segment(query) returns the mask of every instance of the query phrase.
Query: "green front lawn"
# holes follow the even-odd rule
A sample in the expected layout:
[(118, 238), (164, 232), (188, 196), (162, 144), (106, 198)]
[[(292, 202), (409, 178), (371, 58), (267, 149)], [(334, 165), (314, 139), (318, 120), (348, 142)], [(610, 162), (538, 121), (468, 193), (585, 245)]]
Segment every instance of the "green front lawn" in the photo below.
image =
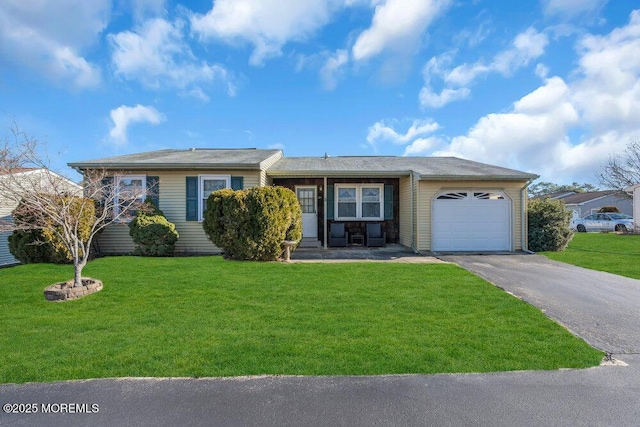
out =
[(640, 279), (640, 235), (634, 235), (610, 233), (576, 233), (568, 248), (562, 252), (539, 252), (543, 255), (551, 259), (595, 270), (603, 271), (636, 279)]
[(382, 263), (294, 264), (225, 261), (220, 257), (166, 258), (111, 257), (94, 261), (86, 267), (84, 275), (104, 280), (105, 290), (74, 302), (56, 303), (44, 301), (43, 290), (49, 284), (73, 277), (70, 266), (30, 265), (0, 270), (0, 383), (108, 377), (197, 377), (271, 374), (296, 375), (357, 375), (503, 371), (507, 370), (577, 368), (598, 365), (603, 355), (532, 307), (454, 265)]

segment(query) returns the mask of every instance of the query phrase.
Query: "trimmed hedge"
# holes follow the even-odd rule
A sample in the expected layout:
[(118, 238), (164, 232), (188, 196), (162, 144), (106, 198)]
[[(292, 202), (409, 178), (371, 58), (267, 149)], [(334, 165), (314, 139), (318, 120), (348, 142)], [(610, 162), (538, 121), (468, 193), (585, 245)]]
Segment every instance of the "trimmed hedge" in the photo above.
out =
[(243, 260), (274, 261), (282, 252), (282, 244), (284, 240), (300, 241), (302, 237), (302, 219), (300, 206), (295, 193), (287, 188), (274, 186), (275, 187), (257, 187), (237, 191), (225, 189), (214, 192), (208, 198), (204, 215), (203, 228), (210, 240), (217, 246), (223, 250), (225, 258)]
[(570, 228), (570, 224), (572, 213), (568, 211), (564, 202), (560, 200), (547, 198), (545, 199), (537, 199), (529, 201), (528, 210), (528, 219), (529, 227), (528, 231), (529, 249), (534, 252), (543, 251), (564, 251), (573, 237), (573, 233)]
[(129, 233), (136, 245), (134, 251), (134, 255), (149, 256), (171, 256), (174, 254), (175, 244), (179, 236), (174, 224), (167, 220), (159, 209), (147, 198), (145, 205), (139, 209), (134, 218), (129, 224)]

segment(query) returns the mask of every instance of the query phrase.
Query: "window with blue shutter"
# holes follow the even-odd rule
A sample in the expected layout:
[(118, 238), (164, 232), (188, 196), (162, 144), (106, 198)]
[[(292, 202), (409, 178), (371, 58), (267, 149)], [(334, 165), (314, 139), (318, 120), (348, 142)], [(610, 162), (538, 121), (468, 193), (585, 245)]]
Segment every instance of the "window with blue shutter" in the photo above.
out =
[(327, 185), (326, 191), (327, 209), (326, 216), (327, 220), (333, 220), (334, 218), (334, 185)]
[(393, 220), (393, 185), (386, 184), (384, 187), (384, 220)]
[(231, 179), (231, 189), (236, 190), (242, 190), (243, 188), (243, 177), (241, 176), (232, 176)]
[(198, 221), (198, 177), (191, 177), (187, 176), (186, 179), (186, 221)]

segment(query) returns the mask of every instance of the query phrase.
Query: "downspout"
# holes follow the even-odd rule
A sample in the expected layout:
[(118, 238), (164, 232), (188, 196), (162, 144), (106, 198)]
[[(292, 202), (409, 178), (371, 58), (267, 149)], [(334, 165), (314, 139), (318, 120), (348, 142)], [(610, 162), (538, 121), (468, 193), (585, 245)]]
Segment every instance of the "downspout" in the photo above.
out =
[(327, 228), (328, 225), (327, 220), (327, 202), (326, 195), (328, 190), (327, 187), (327, 179), (326, 175), (323, 179), (324, 188), (323, 195), (323, 206), (324, 210), (323, 221), (323, 243), (324, 249), (328, 249), (327, 239), (328, 235)]
[(419, 254), (416, 243), (416, 232), (415, 227), (416, 229), (415, 214), (415, 196), (417, 192), (415, 190), (415, 178), (414, 173), (415, 172), (411, 171), (410, 178), (410, 182), (411, 192), (410, 196), (411, 204), (411, 242), (410, 246), (415, 254)]
[(526, 252), (531, 254), (535, 253), (528, 249), (528, 222), (527, 211), (525, 208), (525, 206), (527, 199), (526, 193), (529, 186), (535, 179), (530, 179), (521, 191), (521, 213), (522, 217), (521, 238), (521, 244), (523, 252)]

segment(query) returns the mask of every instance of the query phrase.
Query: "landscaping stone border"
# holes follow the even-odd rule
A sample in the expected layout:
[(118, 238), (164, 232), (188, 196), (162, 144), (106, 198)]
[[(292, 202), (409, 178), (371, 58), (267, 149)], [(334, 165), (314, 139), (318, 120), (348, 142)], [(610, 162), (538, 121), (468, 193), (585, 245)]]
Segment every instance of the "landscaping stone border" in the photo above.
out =
[(104, 284), (100, 280), (86, 277), (88, 278), (82, 278), (83, 286), (77, 287), (73, 287), (73, 280), (65, 282), (60, 282), (47, 287), (44, 291), (45, 299), (49, 301), (63, 301), (77, 299), (102, 290)]

